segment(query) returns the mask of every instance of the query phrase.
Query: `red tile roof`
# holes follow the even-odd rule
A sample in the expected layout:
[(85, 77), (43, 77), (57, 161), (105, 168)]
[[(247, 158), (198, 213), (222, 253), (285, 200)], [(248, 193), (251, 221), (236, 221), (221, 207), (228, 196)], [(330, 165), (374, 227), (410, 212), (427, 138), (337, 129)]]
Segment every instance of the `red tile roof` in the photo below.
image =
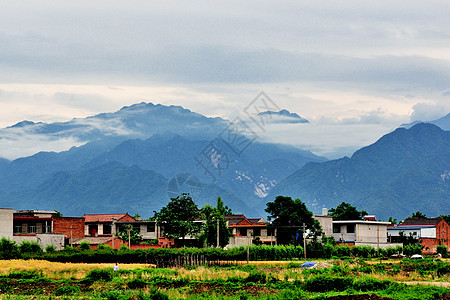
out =
[(83, 216), (85, 220), (85, 222), (112, 222), (114, 218), (116, 221), (120, 221), (123, 218), (130, 215), (127, 214), (129, 213), (124, 213), (120, 214), (86, 214)]

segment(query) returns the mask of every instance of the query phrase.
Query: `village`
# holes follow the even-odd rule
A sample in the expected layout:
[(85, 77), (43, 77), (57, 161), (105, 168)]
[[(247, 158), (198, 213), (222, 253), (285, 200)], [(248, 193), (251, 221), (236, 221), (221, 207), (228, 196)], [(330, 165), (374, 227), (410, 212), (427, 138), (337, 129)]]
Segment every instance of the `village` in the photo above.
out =
[[(112, 248), (119, 249), (124, 245), (131, 249), (162, 248), (171, 248), (181, 246), (175, 239), (164, 237), (164, 224), (160, 224), (155, 220), (143, 220), (138, 216), (134, 217), (127, 213), (101, 214), (86, 214), (80, 217), (64, 217), (55, 211), (33, 210), (15, 210), (11, 208), (0, 208), (0, 238), (6, 238), (18, 243), (25, 241), (37, 242), (43, 250), (50, 244), (57, 250), (61, 250), (68, 246), (78, 247), (82, 244), (89, 244), (91, 249), (95, 249), (102, 245), (107, 245)], [(435, 254), (438, 245), (444, 245), (449, 252), (450, 246), (450, 225), (442, 218), (408, 218), (396, 225), (389, 222), (377, 221), (375, 216), (371, 215), (364, 216), (364, 220), (334, 220), (324, 208), (322, 214), (313, 216), (320, 224), (324, 235), (335, 240), (337, 245), (360, 246), (368, 246), (378, 249), (398, 246), (402, 246), (403, 236), (415, 239), (421, 244), (423, 254)], [(224, 215), (230, 235), (229, 244), (224, 248), (229, 248), (254, 244), (277, 245), (280, 237), (279, 229), (263, 218), (251, 218), (241, 214)], [(143, 238), (141, 243), (131, 243), (130, 236), (131, 229), (138, 233)], [(196, 237), (190, 236), (183, 237), (184, 245), (195, 244)], [(128, 229), (128, 238), (118, 238), (117, 233)], [(194, 221), (200, 223), (205, 222), (201, 219)]]

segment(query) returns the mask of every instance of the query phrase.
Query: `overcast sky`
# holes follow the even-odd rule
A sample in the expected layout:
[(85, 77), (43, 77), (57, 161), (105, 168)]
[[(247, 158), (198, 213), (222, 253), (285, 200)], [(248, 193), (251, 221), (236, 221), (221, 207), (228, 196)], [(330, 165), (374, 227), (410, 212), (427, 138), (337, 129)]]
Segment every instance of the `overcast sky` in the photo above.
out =
[(0, 1), (0, 128), (25, 120), (52, 122), (117, 110), (123, 106), (143, 101), (156, 103), (180, 105), (208, 116), (219, 116), (231, 119), (242, 111), (262, 90), (279, 106), (310, 120), (310, 125), (274, 126), (266, 131), (266, 139), (305, 146), (316, 153), (335, 156), (371, 143), (403, 123), (415, 120), (434, 120), (450, 112), (450, 1), (238, 1), (39, 1)]

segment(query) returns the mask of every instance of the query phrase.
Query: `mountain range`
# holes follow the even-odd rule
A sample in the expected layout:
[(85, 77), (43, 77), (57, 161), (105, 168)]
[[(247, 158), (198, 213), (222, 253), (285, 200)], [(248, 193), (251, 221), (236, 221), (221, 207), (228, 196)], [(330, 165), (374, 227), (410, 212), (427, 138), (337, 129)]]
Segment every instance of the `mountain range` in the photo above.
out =
[(301, 199), (306, 202), (307, 206), (316, 211), (323, 207), (335, 207), (343, 201), (350, 203), (385, 220), (390, 216), (403, 218), (410, 215), (414, 212), (419, 211), (433, 217), (443, 214), (450, 214), (450, 132), (443, 130), (436, 125), (425, 123), (419, 123), (409, 129), (399, 128), (393, 132), (384, 136), (374, 143), (355, 152), (352, 156), (320, 163), (309, 163), (280, 182), (269, 194), (269, 199), (277, 195), (288, 195)]
[[(238, 212), (257, 216), (260, 212), (255, 205), (281, 180), (308, 162), (327, 160), (311, 153), (292, 147), (259, 142), (242, 135), (229, 133), (230, 122), (219, 118), (208, 118), (179, 107), (141, 103), (120, 109), (117, 113), (102, 114), (84, 119), (75, 119), (69, 122), (48, 124), (29, 122), (22, 122), (0, 131), (0, 139), (7, 139), (19, 135), (23, 138), (27, 136), (47, 136), (46, 140), (71, 139), (84, 144), (62, 152), (40, 152), (31, 156), (16, 159), (10, 162), (6, 160), (0, 160), (0, 206), (10, 206), (16, 209), (55, 209), (70, 215), (79, 215), (85, 213), (119, 212), (124, 210), (148, 216), (163, 206), (175, 192), (190, 192), (195, 194), (195, 200), (200, 206), (206, 203), (214, 204), (218, 195)], [(184, 174), (190, 174), (199, 185), (194, 188), (188, 184), (182, 185), (174, 191), (170, 188), (172, 180), (178, 181)], [(242, 152), (236, 152), (234, 146), (246, 145)]]
[[(16, 209), (41, 209), (61, 211), (64, 215), (77, 216), (87, 213), (116, 213), (121, 212), (138, 213), (146, 217), (166, 204), (169, 198), (188, 191), (200, 207), (205, 203), (214, 204), (219, 195), (234, 212), (254, 216), (263, 216), (266, 203), (281, 195), (302, 199), (314, 213), (320, 213), (323, 207), (332, 208), (344, 201), (386, 220), (389, 216), (403, 218), (418, 210), (430, 216), (450, 213), (450, 132), (428, 123), (408, 124), (382, 137), (376, 142), (355, 152), (352, 156), (329, 161), (312, 153), (290, 146), (260, 142), (252, 136), (242, 134), (231, 122), (220, 118), (209, 118), (178, 106), (167, 106), (149, 103), (139, 103), (122, 109), (114, 113), (105, 113), (83, 119), (48, 124), (25, 121), (0, 130), (0, 154), (20, 152), (12, 141), (19, 140), (41, 141), (50, 147), (56, 143), (67, 143), (74, 146), (63, 151), (44, 151), (11, 160), (0, 158), (0, 207), (12, 207)], [(260, 116), (285, 121), (308, 122), (296, 114), (283, 110), (277, 112), (265, 112)], [(450, 120), (449, 115), (435, 122), (445, 128)]]

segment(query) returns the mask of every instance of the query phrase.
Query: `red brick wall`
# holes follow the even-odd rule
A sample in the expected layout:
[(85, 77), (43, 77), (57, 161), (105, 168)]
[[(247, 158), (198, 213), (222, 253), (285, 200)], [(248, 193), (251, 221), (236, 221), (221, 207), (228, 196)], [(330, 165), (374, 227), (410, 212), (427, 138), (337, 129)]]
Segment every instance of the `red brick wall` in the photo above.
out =
[(428, 238), (422, 238), (421, 241), (422, 246), (424, 246), (423, 251), (423, 253), (429, 254), (437, 252), (436, 251), (436, 246), (439, 245), (445, 245), (447, 248), (449, 252), (450, 250), (450, 226), (443, 219), (436, 227), (436, 239)]
[(66, 238), (70, 238), (71, 236), (71, 232), (70, 228), (72, 227), (72, 238), (82, 238), (84, 237), (85, 229), (85, 223), (84, 218), (61, 217), (53, 217), (53, 233), (64, 234)]
[(132, 222), (137, 221), (134, 218), (127, 214), (126, 215), (118, 220), (118, 221), (123, 222), (128, 222), (128, 221)]

